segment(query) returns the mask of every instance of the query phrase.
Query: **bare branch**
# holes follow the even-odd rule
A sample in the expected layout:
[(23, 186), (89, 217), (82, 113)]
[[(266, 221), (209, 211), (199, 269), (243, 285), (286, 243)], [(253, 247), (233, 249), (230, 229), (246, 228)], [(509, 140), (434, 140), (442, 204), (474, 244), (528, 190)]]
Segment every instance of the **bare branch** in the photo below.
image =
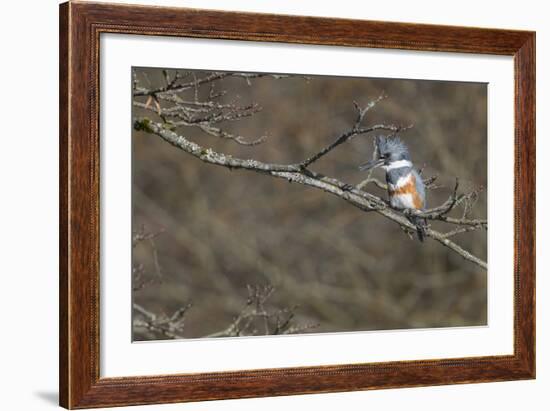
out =
[(470, 226), (466, 226), (460, 227), (448, 232), (443, 235), (444, 238), (449, 238), (459, 234), (476, 230), (480, 227), (471, 225)]
[[(251, 146), (259, 144), (266, 140), (267, 136), (261, 136), (253, 140), (249, 140), (242, 136), (228, 132), (219, 127), (213, 125), (229, 121), (236, 121), (253, 115), (262, 109), (256, 104), (241, 106), (233, 103), (229, 104), (221, 104), (210, 101), (206, 102), (196, 101), (183, 101), (177, 102), (175, 106), (162, 109), (155, 97), (150, 96), (145, 104), (134, 100), (133, 105), (137, 107), (151, 111), (158, 115), (168, 127), (175, 128), (183, 126), (192, 127), (196, 127), (208, 134), (220, 138), (232, 140), (241, 145), (247, 145)], [(151, 102), (155, 102), (154, 108)]]
[(402, 131), (411, 127), (409, 126), (402, 126), (381, 124), (377, 124), (369, 127), (363, 128), (354, 128), (340, 135), (335, 141), (324, 148), (312, 156), (300, 163), (301, 167), (305, 168), (315, 162), (338, 146), (346, 142), (356, 136), (378, 130), (382, 130), (396, 132)]
[(135, 303), (133, 304), (134, 314), (133, 325), (135, 330), (140, 328), (151, 332), (160, 334), (166, 337), (174, 339), (184, 338), (183, 333), (185, 315), (192, 305), (189, 303), (177, 310), (169, 317), (165, 316), (166, 315), (159, 316), (141, 306), (141, 305)]
[[(375, 178), (371, 177), (367, 177), (367, 178), (360, 182), (356, 187), (357, 189), (362, 190), (369, 184), (373, 184), (379, 188), (384, 189), (382, 190), (387, 190), (387, 184), (382, 182), (379, 180)], [(370, 171), (373, 171), (371, 169), (369, 172), (370, 175)]]
[(190, 89), (194, 89), (204, 84), (210, 83), (229, 77), (237, 77), (245, 79), (250, 85), (250, 79), (265, 77), (271, 77), (277, 79), (288, 77), (288, 75), (284, 75), (263, 73), (244, 73), (222, 72), (214, 72), (202, 78), (194, 78), (194, 80), (190, 82), (178, 85), (173, 82), (163, 87), (154, 89), (138, 88), (134, 92), (134, 97), (157, 95), (169, 92), (182, 92)]
[(325, 147), (314, 155), (303, 161), (301, 165), (304, 169), (331, 151), (338, 146), (346, 142), (356, 136), (378, 130), (382, 130), (391, 131), (395, 133), (411, 128), (413, 126), (404, 126), (379, 124), (368, 127), (361, 127), (361, 124), (369, 110), (375, 107), (377, 103), (387, 97), (382, 93), (377, 99), (373, 100), (363, 108), (356, 102), (354, 102), (354, 106), (357, 112), (357, 115), (355, 123), (351, 129), (337, 137), (334, 142)]
[[(271, 285), (261, 286), (253, 286), (247, 285), (248, 297), (245, 305), (239, 314), (234, 318), (232, 322), (226, 329), (208, 335), (205, 337), (233, 337), (247, 335), (267, 335), (292, 334), (316, 328), (319, 324), (298, 324), (294, 323), (295, 313), (297, 307), (287, 308), (280, 310), (270, 310), (266, 307), (266, 303), (273, 293), (274, 289)], [(258, 328), (262, 328), (261, 332)]]

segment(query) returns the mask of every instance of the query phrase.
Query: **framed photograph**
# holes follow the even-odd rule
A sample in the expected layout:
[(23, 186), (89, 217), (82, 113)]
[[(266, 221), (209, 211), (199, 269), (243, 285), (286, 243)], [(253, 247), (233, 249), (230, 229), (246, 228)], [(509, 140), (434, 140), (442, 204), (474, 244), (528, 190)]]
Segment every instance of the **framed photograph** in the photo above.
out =
[(527, 379), (535, 378), (535, 32), (138, 6), (70, 2), (60, 5), (60, 405), (70, 409)]

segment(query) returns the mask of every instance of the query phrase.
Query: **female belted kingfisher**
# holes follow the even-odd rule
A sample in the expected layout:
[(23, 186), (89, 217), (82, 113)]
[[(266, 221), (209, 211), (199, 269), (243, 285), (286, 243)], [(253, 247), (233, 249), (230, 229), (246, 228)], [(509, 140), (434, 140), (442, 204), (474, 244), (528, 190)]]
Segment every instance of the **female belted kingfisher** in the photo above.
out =
[[(391, 137), (377, 136), (375, 142), (375, 154), (374, 159), (360, 166), (360, 170), (365, 171), (378, 167), (382, 167), (386, 172), (386, 179), (389, 198), (391, 206), (398, 209), (407, 209), (424, 210), (426, 201), (425, 190), (422, 178), (413, 166), (407, 147), (398, 137)], [(425, 234), (426, 220), (413, 216), (408, 216), (409, 220), (416, 225), (419, 240), (423, 241)]]

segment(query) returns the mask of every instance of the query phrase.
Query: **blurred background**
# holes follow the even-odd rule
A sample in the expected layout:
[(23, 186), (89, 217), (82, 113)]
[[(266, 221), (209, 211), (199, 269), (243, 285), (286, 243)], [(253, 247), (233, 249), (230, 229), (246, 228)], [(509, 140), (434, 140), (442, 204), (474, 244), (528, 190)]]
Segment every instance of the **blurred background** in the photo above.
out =
[[(227, 328), (243, 309), (248, 297), (247, 286), (273, 286), (273, 290), (265, 304), (268, 310), (290, 310), (297, 324), (308, 325), (300, 332), (328, 332), (484, 325), (487, 321), (487, 272), (429, 238), (424, 244), (407, 236), (399, 226), (375, 213), (366, 213), (327, 193), (256, 173), (228, 169), (206, 164), (151, 134), (133, 130), (133, 232), (145, 234), (148, 240), (135, 243), (132, 263), (139, 268), (140, 284), (134, 286), (133, 301), (153, 313), (168, 316), (190, 303), (180, 335), (189, 338), (205, 337)], [(302, 161), (351, 128), (356, 118), (353, 101), (363, 106), (383, 93), (388, 96), (369, 112), (363, 125), (386, 123), (415, 126), (399, 135), (409, 147), (414, 164), (428, 177), (436, 175), (439, 188), (428, 191), (428, 208), (442, 204), (450, 195), (456, 176), (461, 180), (460, 192), (487, 186), (487, 84), (432, 81), (295, 75), (283, 78), (265, 77), (249, 79), (228, 77), (216, 82), (216, 90), (226, 92), (219, 102), (257, 103), (262, 109), (252, 116), (223, 124), (224, 129), (252, 140), (267, 133), (267, 141), (255, 146), (244, 146), (209, 135), (194, 127), (180, 127), (177, 131), (205, 147), (241, 158), (251, 158), (274, 163), (290, 163)], [(355, 137), (314, 164), (311, 169), (356, 185), (366, 177), (356, 167), (371, 158), (373, 133)], [(488, 250), (485, 229), (454, 236), (454, 241), (485, 261)], [(161, 68), (134, 68), (134, 83), (149, 88), (162, 87), (166, 82)], [(162, 333), (134, 327), (134, 340), (165, 339)], [(470, 216), (486, 219), (486, 193), (482, 191)], [(133, 114), (161, 121), (152, 111), (134, 106)], [(384, 191), (370, 184), (368, 191), (387, 199)], [(209, 94), (209, 87), (197, 91), (200, 100)], [(212, 73), (196, 71), (194, 75), (199, 79)], [(384, 179), (382, 170), (376, 170), (374, 176)], [(193, 100), (195, 90), (190, 88), (186, 93)], [(135, 101), (146, 103), (146, 97), (135, 97)], [(434, 229), (445, 228), (432, 222)]]

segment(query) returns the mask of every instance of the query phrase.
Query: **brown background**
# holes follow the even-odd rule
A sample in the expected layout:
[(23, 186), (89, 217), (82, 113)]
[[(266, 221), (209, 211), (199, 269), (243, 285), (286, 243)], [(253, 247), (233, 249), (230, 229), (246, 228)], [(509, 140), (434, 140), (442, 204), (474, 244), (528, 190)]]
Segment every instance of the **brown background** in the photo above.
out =
[[(364, 213), (323, 192), (260, 175), (206, 165), (152, 135), (134, 131), (133, 140), (133, 211), (134, 231), (143, 226), (148, 232), (162, 232), (155, 240), (163, 281), (134, 293), (134, 300), (152, 311), (169, 314), (191, 300), (193, 306), (186, 318), (185, 336), (200, 337), (225, 328), (244, 305), (247, 285), (271, 284), (276, 288), (268, 306), (280, 309), (299, 305), (295, 312), (298, 323), (320, 325), (310, 332), (477, 325), (486, 324), (486, 272), (432, 240), (422, 243), (410, 239), (396, 225), (375, 214)], [(227, 124), (226, 128), (252, 139), (268, 132), (269, 139), (259, 146), (244, 147), (209, 136), (193, 128), (181, 128), (189, 138), (221, 152), (273, 162), (290, 163), (305, 159), (351, 126), (355, 117), (353, 100), (363, 105), (383, 92), (389, 97), (368, 114), (365, 125), (379, 123), (414, 124), (414, 128), (401, 134), (417, 167), (424, 168), (424, 176), (439, 175), (437, 182), (445, 187), (428, 192), (428, 207), (439, 205), (446, 199), (456, 176), (460, 178), (463, 190), (487, 185), (486, 84), (430, 81), (298, 76), (284, 79), (264, 78), (251, 80), (251, 85), (242, 79), (230, 78), (219, 82), (220, 89), (229, 91), (225, 101), (258, 102), (264, 109), (251, 118)], [(356, 167), (370, 157), (372, 149), (371, 136), (365, 134), (336, 149), (312, 168), (355, 185), (365, 177)], [(486, 231), (458, 235), (456, 242), (486, 260)], [(134, 251), (134, 263), (143, 264), (150, 276), (154, 273), (153, 249), (147, 244), (140, 245)], [(163, 81), (159, 69), (137, 69), (138, 79), (154, 87)], [(486, 195), (482, 193), (471, 216), (486, 217)], [(138, 333), (136, 339), (160, 338), (153, 334)], [(371, 187), (372, 192), (385, 197), (384, 191)], [(382, 170), (375, 174), (383, 179)]]

